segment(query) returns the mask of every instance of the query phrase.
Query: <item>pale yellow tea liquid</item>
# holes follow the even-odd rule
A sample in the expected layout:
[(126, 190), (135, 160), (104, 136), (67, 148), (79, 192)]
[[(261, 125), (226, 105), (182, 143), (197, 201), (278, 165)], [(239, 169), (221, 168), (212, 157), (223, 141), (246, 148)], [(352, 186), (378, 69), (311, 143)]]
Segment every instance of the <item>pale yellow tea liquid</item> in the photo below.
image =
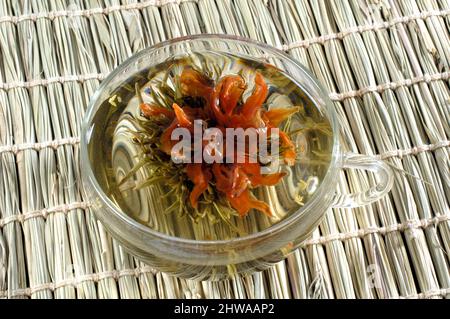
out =
[[(229, 55), (213, 53), (192, 54), (187, 58), (169, 61), (146, 70), (132, 76), (102, 103), (94, 120), (93, 136), (90, 140), (89, 153), (95, 175), (102, 189), (121, 210), (140, 223), (156, 231), (178, 237), (199, 240), (225, 240), (252, 234), (268, 228), (300, 210), (316, 191), (320, 185), (330, 165), (333, 140), (331, 125), (327, 119), (298, 85), (277, 68), (254, 61)], [(164, 82), (168, 87), (175, 88), (177, 78), (186, 65), (194, 66), (215, 81), (228, 74), (240, 74), (249, 85), (244, 93), (244, 100), (253, 90), (254, 77), (257, 70), (261, 73), (269, 87), (269, 95), (263, 106), (268, 109), (279, 107), (300, 107), (298, 112), (280, 126), (289, 134), (297, 149), (297, 162), (293, 167), (284, 166), (281, 170), (288, 173), (277, 186), (261, 187), (252, 191), (255, 196), (269, 204), (273, 213), (271, 218), (258, 211), (251, 211), (246, 217), (232, 216), (219, 216), (213, 213), (208, 213), (202, 218), (194, 219), (187, 215), (181, 216), (175, 212), (166, 213), (167, 209), (175, 200), (164, 180), (146, 187), (135, 189), (133, 185), (141, 184), (152, 177), (152, 172), (144, 166), (140, 169), (125, 183), (119, 184), (144, 155), (141, 146), (133, 142), (133, 133), (143, 129), (138, 122), (145, 119), (140, 115), (138, 98), (135, 91), (136, 83), (145, 102), (160, 104), (171, 103), (164, 90), (156, 89)]]

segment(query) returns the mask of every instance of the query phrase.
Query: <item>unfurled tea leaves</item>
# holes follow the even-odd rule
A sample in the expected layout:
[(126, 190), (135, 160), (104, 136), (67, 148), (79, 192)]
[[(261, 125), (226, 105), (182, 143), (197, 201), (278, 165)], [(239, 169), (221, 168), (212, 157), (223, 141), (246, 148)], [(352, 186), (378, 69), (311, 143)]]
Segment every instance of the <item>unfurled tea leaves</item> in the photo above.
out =
[[(155, 230), (180, 237), (207, 240), (229, 239), (244, 236), (264, 229), (288, 216), (302, 207), (313, 194), (304, 184), (314, 176), (318, 186), (324, 177), (331, 159), (332, 133), (330, 124), (297, 84), (279, 70), (260, 62), (214, 53), (201, 53), (165, 63), (131, 76), (126, 82), (114, 92), (104, 105), (106, 117), (98, 116), (94, 141), (99, 143), (91, 146), (91, 157), (95, 158), (94, 169), (99, 181), (111, 198), (123, 211), (142, 223), (152, 226)], [(269, 155), (280, 156), (282, 162), (286, 155), (293, 156), (291, 161), (292, 167), (281, 165), (280, 169), (288, 177), (279, 179), (272, 178), (271, 186), (249, 187), (249, 196), (267, 206), (271, 213), (266, 215), (256, 212), (241, 218), (237, 210), (244, 216), (249, 208), (241, 207), (239, 203), (231, 204), (220, 188), (212, 170), (210, 179), (193, 202), (191, 197), (195, 186), (193, 179), (199, 173), (189, 175), (184, 164), (175, 163), (165, 148), (161, 137), (171, 124), (177, 112), (174, 103), (184, 112), (184, 108), (196, 110), (204, 108), (208, 98), (201, 94), (185, 94), (194, 90), (195, 86), (183, 84), (182, 73), (189, 69), (203, 76), (206, 84), (213, 87), (226, 78), (240, 77), (244, 80), (243, 92), (233, 113), (248, 112), (245, 120), (250, 122), (256, 118), (244, 105), (256, 89), (255, 82), (258, 76), (267, 84), (267, 99), (261, 100), (263, 112), (284, 132), (278, 152)], [(220, 126), (220, 119), (203, 117), (204, 125), (211, 127)], [(245, 151), (246, 158), (259, 158), (253, 152)], [(284, 107), (292, 111), (282, 113)], [(146, 107), (144, 114), (141, 107), (144, 103)], [(270, 134), (267, 141), (271, 142)]]

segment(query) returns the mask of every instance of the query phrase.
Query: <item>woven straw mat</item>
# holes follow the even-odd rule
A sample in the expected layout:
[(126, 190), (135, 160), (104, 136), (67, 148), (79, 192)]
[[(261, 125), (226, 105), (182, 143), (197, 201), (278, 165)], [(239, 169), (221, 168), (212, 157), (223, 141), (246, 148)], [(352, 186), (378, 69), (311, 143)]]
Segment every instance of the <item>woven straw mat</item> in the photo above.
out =
[[(446, 0), (196, 0), (185, 1), (163, 0), (58, 0), (36, 1), (2, 0), (0, 4), (0, 297), (9, 298), (357, 298), (450, 298), (450, 172), (450, 91), (449, 86), (450, 68), (450, 2)], [(310, 69), (328, 90), (342, 126), (342, 140), (346, 151), (377, 156), (385, 160), (395, 171), (395, 185), (387, 198), (363, 209), (331, 209), (310, 239), (284, 261), (264, 272), (221, 282), (197, 282), (174, 278), (153, 270), (124, 251), (94, 218), (82, 194), (79, 165), (79, 138), (81, 122), (89, 99), (103, 78), (133, 53), (166, 39), (197, 33), (226, 33), (250, 37), (284, 50)], [(340, 174), (339, 189), (343, 192), (356, 191), (374, 183), (373, 176), (357, 171), (345, 171)]]

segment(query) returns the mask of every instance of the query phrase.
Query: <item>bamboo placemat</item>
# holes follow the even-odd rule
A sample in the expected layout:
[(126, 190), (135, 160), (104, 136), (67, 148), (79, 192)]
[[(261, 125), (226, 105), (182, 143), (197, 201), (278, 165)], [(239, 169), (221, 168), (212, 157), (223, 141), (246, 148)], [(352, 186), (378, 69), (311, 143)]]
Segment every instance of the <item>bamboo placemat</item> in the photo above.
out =
[[(0, 0), (0, 297), (65, 298), (229, 298), (345, 298), (450, 297), (450, 169), (450, 80), (450, 2), (446, 0), (248, 0), (156, 0), (139, 2), (135, 0)], [(89, 99), (101, 80), (122, 61), (138, 50), (169, 38), (202, 32), (236, 34), (260, 40), (286, 51), (312, 70), (329, 91), (342, 125), (342, 137), (346, 150), (380, 156), (395, 169), (395, 185), (389, 197), (367, 208), (330, 210), (323, 222), (308, 241), (285, 261), (264, 272), (223, 282), (196, 282), (181, 280), (156, 272), (126, 253), (94, 219), (84, 198), (80, 182), (79, 157), (79, 139), (80, 125)], [(373, 182), (373, 177), (357, 171), (341, 173), (339, 185), (341, 191), (358, 190)]]

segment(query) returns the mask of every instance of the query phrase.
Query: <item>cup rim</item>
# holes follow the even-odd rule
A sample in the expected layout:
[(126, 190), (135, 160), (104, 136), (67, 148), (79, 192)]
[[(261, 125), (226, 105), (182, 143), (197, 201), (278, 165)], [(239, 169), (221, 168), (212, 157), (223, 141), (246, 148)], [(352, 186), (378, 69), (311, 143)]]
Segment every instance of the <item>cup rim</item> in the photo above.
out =
[[(101, 200), (121, 221), (159, 240), (172, 244), (178, 244), (186, 246), (195, 246), (197, 250), (202, 248), (230, 245), (237, 246), (267, 237), (281, 231), (289, 224), (298, 222), (298, 219), (302, 216), (301, 212), (318, 204), (323, 196), (330, 191), (329, 186), (336, 174), (341, 156), (339, 142), (339, 124), (336, 118), (336, 112), (332, 107), (332, 103), (328, 95), (327, 91), (311, 72), (306, 67), (283, 51), (275, 47), (255, 40), (240, 36), (220, 34), (198, 34), (170, 39), (156, 44), (144, 49), (128, 58), (117, 67), (103, 80), (90, 99), (81, 125), (80, 156), (82, 168), (82, 179), (90, 184)], [(157, 231), (138, 222), (129, 216), (125, 212), (112, 202), (99, 185), (93, 172), (87, 149), (87, 137), (90, 124), (96, 112), (95, 106), (102, 93), (116, 77), (120, 73), (136, 61), (153, 51), (167, 46), (183, 42), (196, 41), (203, 41), (206, 40), (230, 41), (244, 45), (252, 45), (279, 56), (301, 70), (318, 89), (322, 94), (321, 98), (328, 113), (329, 120), (333, 131), (333, 147), (330, 162), (323, 180), (316, 191), (307, 203), (296, 211), (279, 222), (261, 231), (240, 237), (224, 240), (198, 240), (173, 236)], [(307, 91), (304, 92), (314, 101)], [(321, 218), (325, 215), (326, 207)]]

